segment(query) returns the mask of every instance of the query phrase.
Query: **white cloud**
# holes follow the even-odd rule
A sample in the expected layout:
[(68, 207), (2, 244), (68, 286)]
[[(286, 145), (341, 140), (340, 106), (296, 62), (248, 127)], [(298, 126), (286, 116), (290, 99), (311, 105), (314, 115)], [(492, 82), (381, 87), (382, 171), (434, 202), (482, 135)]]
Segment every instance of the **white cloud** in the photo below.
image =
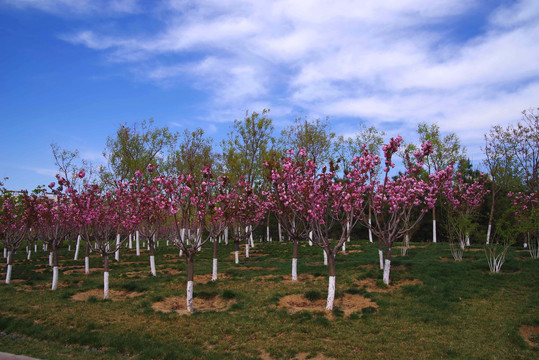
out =
[[(121, 62), (141, 79), (163, 86), (187, 83), (199, 91), (208, 93), (208, 109), (206, 119), (216, 122), (235, 118), (245, 110), (262, 110), (251, 106), (278, 108), (275, 116), (289, 116), (296, 113), (319, 114), (323, 116), (369, 119), (374, 124), (412, 132), (418, 121), (437, 122), (444, 131), (455, 131), (470, 143), (481, 136), (493, 123), (506, 123), (517, 118), (520, 110), (536, 105), (539, 93), (539, 27), (536, 20), (539, 15), (539, 2), (532, 0), (525, 0), (508, 3), (452, 0), (442, 1), (422, 0), (308, 1), (286, 0), (273, 1), (213, 0), (201, 2), (193, 0), (168, 0), (160, 3), (150, 12), (161, 25), (160, 30), (136, 33), (109, 32), (105, 34), (93, 28), (63, 37), (73, 43), (104, 52), (109, 60)], [(63, 0), (54, 5), (90, 12), (94, 3)], [(462, 30), (460, 19), (473, 17), (479, 25), (469, 34), (453, 36)], [(128, 12), (137, 9), (137, 2), (117, 2), (116, 11)], [(52, 6), (52, 1), (36, 2), (25, 0), (26, 6)]]
[(137, 0), (4, 0), (4, 4), (20, 9), (26, 9), (31, 8), (58, 15), (66, 16), (71, 15), (102, 14), (119, 14), (123, 13), (130, 14), (139, 12), (140, 8)]

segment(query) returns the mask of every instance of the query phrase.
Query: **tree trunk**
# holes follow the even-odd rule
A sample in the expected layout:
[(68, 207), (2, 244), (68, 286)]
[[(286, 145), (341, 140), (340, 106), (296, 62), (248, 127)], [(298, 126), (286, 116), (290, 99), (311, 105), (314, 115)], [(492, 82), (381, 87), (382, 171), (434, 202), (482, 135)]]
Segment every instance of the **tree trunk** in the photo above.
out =
[(53, 242), (51, 251), (52, 255), (53, 271), (53, 278), (52, 283), (51, 290), (56, 290), (58, 285), (58, 251), (57, 246), (55, 242)]
[(384, 258), (383, 249), (383, 245), (381, 240), (378, 241), (379, 245), (379, 259), (380, 269), (383, 270), (384, 268)]
[(437, 241), (436, 221), (436, 210), (435, 205), (432, 210), (433, 216), (433, 243), (436, 243)]
[(235, 264), (239, 264), (239, 241), (235, 240), (234, 239), (235, 251)]
[(368, 221), (369, 229), (368, 227), (369, 235), (369, 239), (370, 243), (373, 243), (373, 239), (371, 227), (372, 222), (371, 215), (371, 210), (372, 212), (370, 205), (369, 206), (369, 216)]
[(155, 278), (156, 274), (155, 258), (154, 253), (154, 242), (149, 239), (148, 238), (149, 246), (150, 258), (150, 262), (151, 273)]
[(106, 299), (109, 297), (109, 262), (108, 253), (104, 253), (103, 255), (104, 259), (104, 293), (103, 298)]
[(225, 245), (228, 245), (228, 227), (225, 227), (224, 236)]
[(120, 259), (120, 234), (117, 234), (116, 241), (115, 257), (115, 261), (119, 261)]
[(336, 278), (335, 265), (335, 257), (328, 248), (328, 250), (324, 249), (324, 253), (328, 254), (327, 255), (328, 263), (329, 278), (328, 291), (326, 310), (333, 310), (335, 294), (335, 282)]
[(214, 239), (213, 248), (213, 255), (212, 274), (212, 281), (213, 281), (217, 280), (218, 276), (217, 268), (218, 264), (218, 240), (216, 239)]
[(136, 231), (135, 239), (136, 247), (136, 256), (140, 256), (140, 246), (139, 231)]
[(78, 235), (76, 245), (74, 257), (74, 261), (77, 261), (78, 259), (78, 255), (80, 247), (80, 241), (81, 237), (82, 236)]
[(311, 230), (308, 235), (309, 237), (309, 246), (313, 246), (313, 244), (312, 240), (313, 234)]
[(385, 261), (384, 263), (383, 282), (387, 285), (389, 285), (390, 277), (391, 256), (391, 247), (388, 247), (386, 253)]
[(132, 249), (132, 234), (129, 234), (128, 241), (128, 248), (131, 249)]
[(294, 239), (293, 248), (292, 268), (292, 281), (297, 281), (297, 264), (299, 245), (299, 241), (296, 239)]
[(29, 248), (27, 254), (27, 260), (29, 261), (31, 259), (31, 255), (32, 251), (31, 248)]
[(90, 245), (89, 240), (86, 244), (85, 255), (85, 274), (89, 274), (90, 273), (89, 260), (90, 249)]
[(278, 232), (279, 242), (282, 242), (282, 234), (281, 225), (279, 221), (278, 224)]
[(324, 265), (328, 265), (328, 256), (325, 250), (323, 249)]
[(492, 197), (492, 202), (490, 211), (488, 227), (487, 234), (486, 243), (487, 245), (490, 244), (490, 238), (493, 220), (495, 208), (495, 192), (494, 183), (493, 183), (491, 191)]
[(12, 269), (14, 261), (13, 260), (13, 252), (11, 251), (10, 250), (7, 254), (7, 269), (5, 282), (6, 284), (10, 284), (12, 273)]
[(186, 302), (187, 310), (188, 312), (192, 312), (194, 311), (193, 302), (193, 298), (194, 264), (194, 255), (189, 252), (187, 255), (188, 268), (188, 272), (186, 298)]

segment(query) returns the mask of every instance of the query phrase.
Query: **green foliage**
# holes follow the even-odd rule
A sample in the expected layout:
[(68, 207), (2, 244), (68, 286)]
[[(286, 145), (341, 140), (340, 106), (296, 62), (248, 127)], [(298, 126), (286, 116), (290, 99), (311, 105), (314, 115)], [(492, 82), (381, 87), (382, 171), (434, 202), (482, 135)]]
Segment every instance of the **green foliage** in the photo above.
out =
[(322, 299), (323, 299), (323, 296), (321, 292), (316, 290), (310, 290), (304, 293), (304, 297), (308, 300), (312, 302)]

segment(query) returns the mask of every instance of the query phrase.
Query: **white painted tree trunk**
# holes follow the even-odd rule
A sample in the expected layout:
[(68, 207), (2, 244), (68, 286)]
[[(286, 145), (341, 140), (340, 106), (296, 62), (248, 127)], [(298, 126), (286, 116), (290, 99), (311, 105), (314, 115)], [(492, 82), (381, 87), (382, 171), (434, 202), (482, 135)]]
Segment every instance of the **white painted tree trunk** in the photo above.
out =
[(487, 234), (486, 243), (488, 245), (489, 245), (491, 232), (491, 227), (492, 227), (490, 223), (488, 226)]
[(34, 244), (34, 252), (37, 253), (37, 244)]
[(10, 284), (12, 273), (12, 265), (8, 264), (7, 267), (7, 271), (5, 281), (6, 284)]
[(465, 242), (466, 246), (470, 246), (470, 238), (469, 233), (466, 233), (465, 240)]
[(169, 241), (167, 238), (166, 243), (167, 248), (169, 245)]
[(58, 285), (58, 266), (54, 266), (53, 269), (53, 277), (51, 290), (56, 290)]
[[(350, 224), (351, 223), (347, 222), (347, 242), (350, 242)], [(344, 252), (346, 250), (343, 250), (343, 251)], [(343, 247), (344, 248), (344, 244)]]
[(156, 271), (155, 260), (155, 256), (153, 255), (151, 255), (150, 258), (151, 274), (154, 276), (156, 276)]
[(325, 250), (323, 250), (324, 264), (324, 265), (328, 265), (328, 259), (327, 254)]
[(49, 252), (49, 266), (51, 266), (52, 268), (53, 262), (53, 253), (51, 252)]
[(313, 246), (313, 244), (312, 240), (313, 236), (312, 231), (310, 231), (309, 234), (309, 246)]
[(119, 261), (120, 257), (120, 234), (117, 234), (116, 241), (115, 261)]
[(188, 313), (189, 312), (193, 312), (194, 311), (193, 304), (193, 281), (189, 281), (188, 280), (187, 285), (186, 304)]
[(3, 257), (6, 258), (7, 258), (7, 248), (4, 248), (3, 251)]
[(30, 260), (32, 251), (30, 248), (27, 253), (27, 260)]
[(183, 255), (183, 251), (181, 248), (179, 251), (179, 256), (182, 257)]
[(342, 252), (345, 253), (346, 251), (346, 242), (343, 242), (342, 248)]
[(373, 239), (371, 227), (369, 226), (371, 226), (371, 222), (372, 222), (371, 218), (368, 219), (369, 229), (368, 228), (369, 235), (369, 239), (370, 243), (373, 243)]
[(104, 294), (103, 298), (105, 299), (109, 298), (109, 273), (110, 272), (106, 271), (104, 273)]
[(239, 252), (237, 249), (235, 252), (235, 264), (239, 264)]
[(329, 276), (328, 295), (327, 299), (326, 310), (333, 310), (335, 294), (335, 276)]
[(252, 230), (252, 226), (249, 226), (250, 236), (250, 240), (252, 248), (253, 247), (255, 247), (253, 236)]
[(292, 281), (297, 281), (297, 258), (293, 258), (292, 261)]
[(278, 232), (279, 242), (282, 242), (282, 234), (281, 225), (279, 221), (278, 226)]
[(437, 243), (437, 239), (436, 224), (436, 220), (433, 220), (433, 243)]
[(524, 248), (527, 248), (528, 247), (528, 243), (526, 241), (523, 245)]
[(77, 261), (78, 259), (78, 255), (80, 247), (80, 241), (81, 237), (82, 236), (78, 235), (76, 245), (74, 257), (74, 260)]
[(216, 281), (218, 277), (218, 271), (217, 273), (218, 267), (218, 260), (217, 258), (213, 258), (212, 275), (212, 281)]
[(391, 262), (388, 258), (387, 260), (386, 258), (384, 266), (383, 278), (383, 282), (387, 285), (389, 285), (390, 271)]
[(132, 249), (132, 234), (129, 234), (128, 241), (128, 248), (131, 249)]
[(136, 252), (136, 256), (140, 256), (140, 246), (139, 231), (136, 231), (135, 240)]
[(225, 245), (228, 245), (228, 227), (225, 227), (224, 236)]
[(266, 228), (266, 241), (269, 242), (270, 242), (270, 229), (268, 225)]
[(86, 256), (85, 259), (85, 274), (89, 274), (90, 272), (89, 259), (90, 258)]
[(249, 258), (249, 250), (250, 246), (249, 245), (249, 241), (246, 245), (246, 255), (245, 253), (246, 258)]
[(379, 257), (380, 269), (383, 270), (384, 268), (384, 260), (383, 251), (379, 249)]

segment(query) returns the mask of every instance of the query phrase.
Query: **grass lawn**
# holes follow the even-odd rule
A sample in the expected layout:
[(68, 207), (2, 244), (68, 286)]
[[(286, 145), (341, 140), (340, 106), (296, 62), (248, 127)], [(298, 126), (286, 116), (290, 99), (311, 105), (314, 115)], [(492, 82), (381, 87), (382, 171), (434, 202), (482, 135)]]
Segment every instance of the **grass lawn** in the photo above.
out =
[[(58, 291), (50, 291), (52, 275), (46, 252), (38, 251), (29, 262), (22, 248), (17, 255), (11, 285), (0, 284), (0, 351), (48, 359), (286, 359), (290, 358), (337, 359), (539, 359), (539, 262), (517, 248), (510, 249), (501, 274), (490, 274), (482, 247), (478, 246), (465, 252), (463, 262), (453, 262), (448, 244), (415, 244), (405, 257), (396, 248), (392, 263), (391, 286), (387, 287), (381, 282), (382, 272), (377, 269), (378, 257), (377, 245), (361, 240), (347, 243), (348, 254), (337, 254), (337, 299), (363, 299), (368, 306), (347, 312), (344, 304), (329, 314), (323, 311), (327, 289), (327, 269), (323, 264), (322, 249), (302, 245), (298, 262), (299, 282), (290, 282), (292, 244), (258, 243), (247, 260), (242, 253), (239, 266), (233, 263), (233, 243), (219, 248), (219, 281), (207, 281), (211, 270), (211, 246), (207, 246), (195, 259), (195, 307), (200, 310), (191, 315), (182, 315), (181, 308), (185, 299), (186, 262), (173, 247), (159, 247), (156, 252), (157, 278), (150, 275), (148, 253), (144, 250), (139, 258), (133, 250), (122, 250), (120, 262), (111, 261), (110, 284), (112, 299), (102, 301), (102, 260), (98, 255), (91, 258), (92, 274), (83, 274), (84, 258), (73, 262), (73, 253), (62, 248)], [(1, 264), (0, 271), (5, 277), (5, 264)], [(296, 299), (283, 306), (285, 299)]]

